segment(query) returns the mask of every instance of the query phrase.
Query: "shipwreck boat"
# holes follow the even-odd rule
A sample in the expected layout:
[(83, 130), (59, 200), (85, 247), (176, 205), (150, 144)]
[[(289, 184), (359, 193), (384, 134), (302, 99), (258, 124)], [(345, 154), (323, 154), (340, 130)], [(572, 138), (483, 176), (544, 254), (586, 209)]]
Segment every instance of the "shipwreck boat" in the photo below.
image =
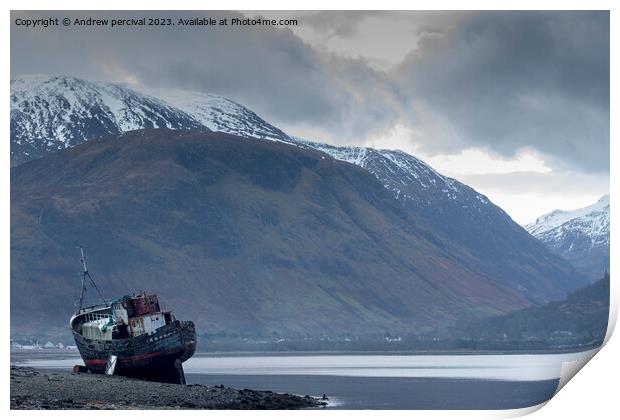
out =
[[(99, 290), (88, 271), (82, 250), (81, 249), (83, 271), (82, 286), (78, 310), (73, 315), (70, 320), (70, 326), (76, 344), (87, 370), (94, 373), (105, 373), (111, 375), (119, 375), (164, 382), (186, 384), (182, 364), (194, 354), (196, 349), (196, 336), (194, 323), (190, 321), (178, 321), (170, 310), (162, 310), (157, 295), (140, 292), (107, 302)], [(94, 306), (83, 307), (85, 287), (87, 278), (99, 294), (102, 303)]]

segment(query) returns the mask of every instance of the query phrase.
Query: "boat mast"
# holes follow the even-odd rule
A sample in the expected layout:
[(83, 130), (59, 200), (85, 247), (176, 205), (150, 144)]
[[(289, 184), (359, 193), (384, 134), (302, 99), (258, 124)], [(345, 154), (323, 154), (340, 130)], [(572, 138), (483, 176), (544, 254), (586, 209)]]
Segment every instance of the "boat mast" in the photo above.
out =
[(88, 272), (87, 269), (84, 257), (83, 249), (84, 248), (80, 247), (81, 255), (81, 261), (83, 265), (83, 274), (82, 278), (80, 295), (79, 304), (79, 308), (77, 309), (81, 310), (83, 306), (83, 301), (85, 289), (85, 283), (86, 273)]
[(105, 305), (107, 306), (107, 303), (101, 292), (92, 278), (87, 268), (83, 248), (84, 247), (80, 246), (81, 257), (80, 261), (81, 261), (83, 267), (82, 286), (80, 294), (80, 298), (79, 309), (82, 309), (83, 305), (83, 300), (86, 287), (86, 278), (87, 276), (91, 284), (95, 289), (98, 292), (99, 296)]

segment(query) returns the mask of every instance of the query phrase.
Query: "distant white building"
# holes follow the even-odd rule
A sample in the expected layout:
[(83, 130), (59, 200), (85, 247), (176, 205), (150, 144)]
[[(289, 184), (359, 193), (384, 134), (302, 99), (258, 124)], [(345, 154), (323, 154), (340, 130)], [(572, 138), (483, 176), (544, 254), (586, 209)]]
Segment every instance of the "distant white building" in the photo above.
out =
[(12, 339), (10, 341), (11, 349), (31, 350), (48, 349), (71, 350), (77, 350), (77, 346), (73, 345), (69, 345), (65, 346), (62, 342), (55, 343), (51, 341), (47, 341), (42, 347), (38, 341), (33, 344), (23, 344)]
[(22, 344), (21, 349), (28, 350), (36, 350), (41, 349), (41, 348), (40, 344), (36, 343), (35, 344), (29, 345), (23, 345)]

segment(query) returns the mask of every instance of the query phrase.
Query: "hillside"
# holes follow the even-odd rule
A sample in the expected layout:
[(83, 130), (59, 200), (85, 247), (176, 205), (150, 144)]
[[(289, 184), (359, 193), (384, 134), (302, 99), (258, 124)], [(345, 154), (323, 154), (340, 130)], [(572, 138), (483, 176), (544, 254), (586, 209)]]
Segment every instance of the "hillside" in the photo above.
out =
[(530, 235), (489, 199), (461, 182), (440, 174), (424, 162), (404, 152), (360, 147), (328, 145), (291, 136), (264, 120), (251, 110), (227, 98), (204, 93), (157, 89), (90, 81), (66, 76), (23, 76), (11, 81), (11, 145), (12, 163), (16, 165), (100, 137), (136, 129), (159, 127), (174, 129), (195, 128), (237, 135), (243, 138), (290, 144), (307, 151), (320, 151), (337, 160), (353, 164), (369, 172), (410, 215), (429, 230), (444, 238), (470, 256), (470, 268), (493, 278), (495, 282), (534, 302), (543, 303), (551, 299), (562, 299), (567, 292), (586, 284), (586, 279), (562, 259)]
[[(516, 310), (532, 303), (523, 295), (479, 271), (476, 260), (425, 226), (401, 206), (370, 172), (315, 151), (275, 142), (267, 142), (202, 131), (174, 131), (162, 129), (136, 131), (86, 143), (15, 167), (11, 174), (11, 326), (13, 336), (33, 334), (63, 334), (79, 290), (78, 244), (85, 246), (91, 272), (109, 297), (142, 288), (159, 293), (167, 306), (176, 310), (179, 317), (195, 319), (201, 331), (233, 331), (242, 333), (319, 334), (325, 332), (417, 331), (464, 319), (475, 319)], [(553, 292), (561, 294), (565, 284), (559, 283)]]
[(469, 323), (462, 323), (459, 332), (451, 331), (448, 335), (459, 338), (464, 342), (473, 342), (477, 348), (518, 349), (536, 349), (590, 347), (601, 346), (607, 329), (610, 301), (610, 278), (608, 274), (592, 284), (570, 294), (567, 298), (561, 301), (551, 302), (541, 306), (524, 309), (507, 315), (494, 317), (479, 322)]
[(509, 215), (483, 195), (459, 181), (442, 175), (422, 161), (402, 151), (380, 150), (363, 147), (339, 147), (296, 139), (300, 144), (328, 153), (336, 159), (356, 164), (371, 172), (402, 206), (421, 220), (424, 224), (476, 258), (478, 267), (509, 288), (516, 288), (530, 299), (539, 303), (552, 299), (564, 298), (564, 294), (552, 291), (560, 284), (564, 285), (563, 290), (572, 290), (585, 284), (585, 279), (561, 258), (554, 254), (511, 219)]

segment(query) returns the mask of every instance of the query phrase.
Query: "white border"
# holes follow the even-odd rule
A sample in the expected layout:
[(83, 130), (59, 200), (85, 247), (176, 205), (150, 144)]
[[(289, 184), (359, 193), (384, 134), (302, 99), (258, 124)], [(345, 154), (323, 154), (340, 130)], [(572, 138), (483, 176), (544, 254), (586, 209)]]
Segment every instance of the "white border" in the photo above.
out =
[[(2, 71), (5, 80), (4, 91), (2, 129), (7, 139), (9, 135), (9, 87), (10, 10), (38, 9), (81, 10), (275, 10), (295, 9), (300, 10), (378, 9), (451, 10), (482, 10), (486, 9), (507, 10), (543, 10), (560, 8), (568, 10), (611, 10), (611, 116), (618, 115), (617, 57), (618, 35), (617, 2), (600, 0), (582, 1), (568, 0), (564, 1), (536, 0), (509, 1), (471, 0), (467, 2), (441, 0), (412, 2), (389, 0), (378, 2), (363, 1), (347, 2), (330, 0), (300, 1), (265, 0), (258, 2), (239, 0), (208, 2), (182, 0), (168, 1), (132, 2), (115, 0), (86, 2), (73, 0), (57, 2), (25, 0), (19, 1), (10, 0), (3, 2), (5, 10), (1, 39), (4, 53)], [(349, 416), (362, 419), (388, 416), (396, 418), (492, 418), (513, 417), (537, 411), (531, 418), (547, 419), (552, 418), (580, 419), (592, 416), (597, 419), (614, 418), (617, 414), (614, 372), (619, 371), (620, 344), (617, 337), (608, 342), (606, 346), (581, 372), (578, 379), (571, 382), (541, 410), (536, 411), (545, 404), (530, 409), (499, 411), (453, 411), (449, 412), (425, 411), (309, 411), (295, 412), (296, 417), (312, 417), (341, 418)], [(0, 157), (5, 174), (0, 181), (4, 203), (1, 209), (4, 222), (0, 227), (5, 241), (1, 256), (5, 274), (3, 281), (4, 313), (2, 328), (5, 342), (3, 371), (4, 375), (3, 389), (5, 397), (5, 411), (9, 406), (9, 302), (10, 254), (9, 207), (10, 185), (9, 142), (6, 141), (5, 151)], [(614, 223), (618, 214), (616, 200), (618, 172), (616, 168), (620, 151), (615, 142), (617, 135), (617, 120), (611, 117), (611, 211), (612, 215), (611, 272), (615, 273), (615, 262), (617, 255), (616, 241), (618, 229)], [(250, 417), (259, 419), (276, 418), (288, 418), (292, 412), (255, 412), (223, 411), (211, 412), (175, 411), (173, 415), (180, 418), (201, 417), (229, 418)], [(44, 416), (81, 419), (86, 415), (92, 418), (137, 416), (142, 413), (118, 412), (22, 412), (12, 411), (9, 415), (21, 418)], [(619, 293), (617, 279), (612, 276), (612, 297), (610, 330), (606, 339), (607, 341), (617, 318)], [(170, 413), (149, 411), (143, 414), (156, 419), (168, 418)]]

